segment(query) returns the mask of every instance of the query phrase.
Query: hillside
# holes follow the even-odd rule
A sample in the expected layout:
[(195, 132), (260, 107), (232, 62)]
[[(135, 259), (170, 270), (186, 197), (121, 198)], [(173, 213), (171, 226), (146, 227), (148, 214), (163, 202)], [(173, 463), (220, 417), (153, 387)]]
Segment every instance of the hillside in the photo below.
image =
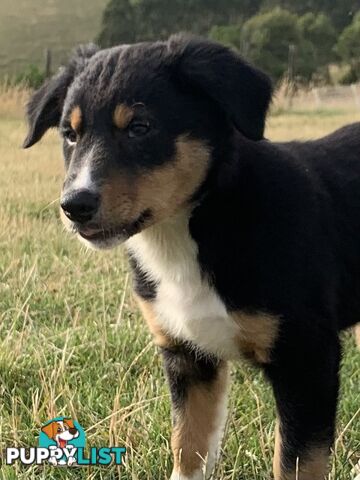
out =
[(67, 58), (68, 53), (75, 45), (93, 40), (99, 31), (102, 12), (108, 0), (0, 0), (0, 75), (17, 73), (32, 63), (42, 65), (44, 61), (44, 50), (49, 47), (53, 52), (54, 68)]

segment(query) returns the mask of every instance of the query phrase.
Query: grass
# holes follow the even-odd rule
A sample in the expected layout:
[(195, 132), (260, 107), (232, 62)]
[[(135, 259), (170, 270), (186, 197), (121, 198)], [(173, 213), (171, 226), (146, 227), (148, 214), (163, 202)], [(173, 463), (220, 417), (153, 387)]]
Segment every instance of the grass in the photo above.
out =
[[(171, 470), (171, 457), (169, 445), (170, 425), (170, 403), (159, 357), (143, 324), (131, 294), (127, 265), (121, 249), (107, 253), (88, 252), (63, 231), (58, 214), (58, 199), (62, 178), (62, 163), (58, 139), (55, 133), (48, 135), (37, 148), (26, 152), (18, 149), (26, 131), (19, 112), (18, 92), (10, 101), (6, 95), (0, 96), (0, 289), (0, 451), (7, 446), (36, 446), (41, 423), (61, 414), (76, 417), (87, 431), (88, 446), (118, 445), (127, 447), (126, 465), (119, 468), (96, 468), (69, 470), (33, 467), (29, 468), (1, 466), (0, 480), (51, 479), (106, 479), (149, 480), (166, 478)], [(216, 478), (227, 480), (268, 480), (271, 472), (274, 423), (274, 405), (270, 389), (258, 372), (239, 362), (232, 370), (233, 382), (226, 436)], [(335, 453), (329, 480), (350, 480), (355, 477), (354, 468), (360, 457), (360, 386), (359, 353), (350, 334), (345, 334), (342, 368), (342, 388)], [(339, 126), (359, 118), (359, 114), (340, 112), (328, 115), (277, 115), (269, 118), (267, 135), (273, 139), (319, 136)]]
[(44, 62), (44, 52), (47, 47), (53, 52), (54, 68), (67, 58), (69, 51), (77, 44), (93, 41), (99, 32), (103, 9), (107, 5), (107, 0), (64, 0), (60, 1), (48, 0), (0, 0), (0, 74), (20, 72), (31, 63), (43, 68)]

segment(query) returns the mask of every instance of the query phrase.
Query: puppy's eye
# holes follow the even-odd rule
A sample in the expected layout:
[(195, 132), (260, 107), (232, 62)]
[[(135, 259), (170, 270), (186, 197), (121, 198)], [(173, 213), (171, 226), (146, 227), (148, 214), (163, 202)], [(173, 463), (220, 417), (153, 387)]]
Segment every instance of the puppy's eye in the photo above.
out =
[(132, 122), (131, 122), (128, 128), (128, 135), (131, 139), (132, 138), (143, 136), (147, 134), (150, 129), (150, 124), (146, 122), (142, 122), (136, 121)]
[(77, 141), (77, 135), (75, 131), (71, 129), (67, 129), (69, 130), (64, 131), (63, 136), (64, 134), (64, 137), (68, 142), (70, 145), (74, 145)]

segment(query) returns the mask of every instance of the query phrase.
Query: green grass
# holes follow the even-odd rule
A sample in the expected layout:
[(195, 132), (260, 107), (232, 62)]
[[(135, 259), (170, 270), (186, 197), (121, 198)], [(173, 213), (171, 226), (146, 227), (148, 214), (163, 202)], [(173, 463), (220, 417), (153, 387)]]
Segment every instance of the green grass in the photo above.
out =
[(0, 75), (11, 74), (21, 71), (30, 64), (35, 64), (43, 68), (44, 60), (44, 50), (49, 47), (53, 53), (54, 68), (66, 59), (70, 50), (77, 44), (92, 41), (99, 32), (102, 13), (108, 0), (64, 0), (60, 1), (50, 0), (0, 0)]
[[(62, 166), (58, 137), (52, 133), (36, 148), (30, 151), (20, 151), (19, 146), (25, 131), (17, 113), (0, 115), (0, 316), (0, 451), (7, 446), (36, 446), (40, 425), (56, 415), (69, 415), (77, 418), (86, 430), (90, 446), (118, 445), (127, 447), (126, 465), (119, 468), (68, 469), (1, 467), (0, 480), (51, 479), (108, 479), (149, 480), (166, 478), (171, 471), (169, 398), (160, 361), (131, 295), (127, 264), (121, 249), (106, 253), (88, 252), (62, 229), (58, 213), (58, 197), (62, 179)], [(269, 480), (272, 460), (274, 421), (274, 405), (270, 389), (259, 372), (239, 362), (232, 370), (233, 382), (226, 436), (216, 478), (227, 480)], [(335, 453), (329, 480), (353, 480), (353, 468), (360, 458), (360, 356), (349, 333), (344, 338), (344, 354), (342, 369), (342, 387)], [(295, 132), (300, 122), (308, 121), (314, 135), (319, 135), (357, 117), (353, 114), (303, 119), (296, 116), (279, 116), (270, 119), (268, 135), (272, 138), (283, 138)]]

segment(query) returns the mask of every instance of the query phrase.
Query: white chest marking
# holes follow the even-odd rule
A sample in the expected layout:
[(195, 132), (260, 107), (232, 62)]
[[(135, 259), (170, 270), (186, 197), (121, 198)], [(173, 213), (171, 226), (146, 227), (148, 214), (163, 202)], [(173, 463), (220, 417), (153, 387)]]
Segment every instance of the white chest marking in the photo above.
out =
[(142, 270), (153, 280), (159, 283), (156, 300), (154, 306), (160, 326), (171, 335), (178, 339), (190, 341), (210, 353), (216, 354), (224, 358), (234, 358), (239, 356), (239, 349), (236, 337), (239, 332), (239, 327), (228, 313), (224, 304), (206, 278), (202, 277), (197, 259), (197, 246), (189, 234), (188, 226), (189, 216), (186, 212), (163, 223), (147, 229), (129, 240), (126, 245), (136, 257)]

